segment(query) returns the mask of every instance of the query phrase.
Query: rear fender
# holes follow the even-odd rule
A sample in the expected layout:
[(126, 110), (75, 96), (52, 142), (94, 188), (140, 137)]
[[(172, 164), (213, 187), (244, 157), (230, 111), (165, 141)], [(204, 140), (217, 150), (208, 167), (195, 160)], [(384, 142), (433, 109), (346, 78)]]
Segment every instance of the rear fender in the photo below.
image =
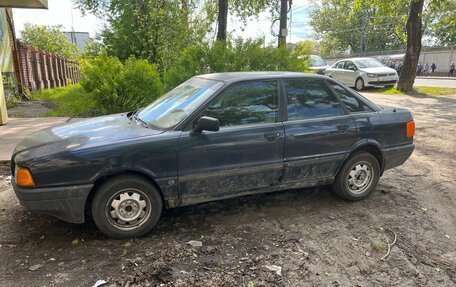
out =
[(337, 169), (336, 174), (337, 175), (340, 169), (347, 159), (355, 152), (359, 150), (363, 150), (367, 148), (373, 148), (380, 153), (377, 155), (374, 154), (379, 161), (380, 166), (381, 170), (381, 174), (383, 174), (383, 172), (385, 164), (384, 159), (384, 155), (382, 150), (382, 146), (376, 140), (372, 139), (363, 139), (358, 141), (350, 147), (343, 160)]

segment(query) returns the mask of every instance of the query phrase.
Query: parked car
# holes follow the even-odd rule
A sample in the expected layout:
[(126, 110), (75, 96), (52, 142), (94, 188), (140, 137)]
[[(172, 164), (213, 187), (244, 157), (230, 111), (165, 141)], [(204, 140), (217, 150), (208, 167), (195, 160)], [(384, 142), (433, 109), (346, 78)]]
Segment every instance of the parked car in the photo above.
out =
[(283, 72), (253, 72), (209, 74), (193, 77), (146, 107), (136, 111), (88, 119), (42, 130), (26, 138), (17, 145), (11, 160), (14, 190), (21, 203), (29, 210), (49, 214), (68, 222), (83, 223), (90, 213), (101, 232), (116, 238), (136, 237), (148, 233), (157, 223), (164, 209), (256, 193), (331, 184), (336, 194), (353, 202), (365, 198), (373, 191), (383, 171), (403, 164), (414, 150), (413, 138), (415, 125), (411, 113), (405, 109), (380, 107), (335, 80), (320, 75)]
[(338, 80), (348, 86), (353, 87), (357, 90), (362, 90), (366, 87), (373, 87), (382, 86), (393, 87), (397, 82), (399, 77), (396, 70), (385, 66), (378, 61), (372, 58), (354, 58), (350, 59), (345, 59), (337, 62), (325, 71), (325, 75)]
[(327, 63), (321, 57), (317, 55), (310, 55), (309, 60), (310, 65), (309, 69), (316, 72), (318, 74), (325, 75), (325, 71), (328, 67)]

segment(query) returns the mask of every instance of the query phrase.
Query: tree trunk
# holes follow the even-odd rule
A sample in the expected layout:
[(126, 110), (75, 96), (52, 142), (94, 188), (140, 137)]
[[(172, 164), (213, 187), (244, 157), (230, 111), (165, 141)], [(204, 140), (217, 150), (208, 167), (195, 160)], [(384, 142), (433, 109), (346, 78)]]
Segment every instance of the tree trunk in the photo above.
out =
[(218, 0), (218, 25), (217, 40), (222, 41), (226, 41), (227, 39), (227, 28), (228, 8), (228, 0)]
[(412, 91), (414, 82), (416, 75), (416, 69), (418, 62), (421, 50), (422, 30), (422, 15), (424, 0), (409, 0), (411, 1), (409, 14), (406, 26), (407, 34), (407, 47), (403, 66), (399, 80), (397, 88), (400, 91), (405, 92)]

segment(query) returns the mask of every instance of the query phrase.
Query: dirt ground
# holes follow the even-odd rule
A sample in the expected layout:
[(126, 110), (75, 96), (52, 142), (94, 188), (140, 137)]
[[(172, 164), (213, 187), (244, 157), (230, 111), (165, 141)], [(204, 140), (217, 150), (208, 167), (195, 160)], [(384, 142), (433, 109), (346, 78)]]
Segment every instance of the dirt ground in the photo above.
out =
[[(368, 98), (379, 104), (407, 107), (413, 111), (417, 123), (416, 150), (406, 164), (385, 173), (371, 197), (361, 202), (353, 203), (339, 199), (326, 187), (251, 196), (166, 211), (157, 228), (147, 236), (133, 240), (112, 240), (99, 233), (94, 225), (74, 225), (60, 221), (48, 216), (28, 213), (20, 206), (6, 178), (9, 174), (7, 166), (0, 169), (0, 286), (92, 286), (99, 278), (108, 281), (107, 286), (397, 286), (456, 286), (456, 97), (419, 97), (366, 94)], [(202, 246), (196, 248), (186, 243), (191, 240), (202, 241)], [(397, 241), (391, 248), (389, 256), (382, 260), (395, 236)]]
[(42, 101), (29, 101), (27, 102), (23, 102), (19, 104), (18, 104), (12, 108), (8, 109), (8, 115), (11, 117), (42, 117), (47, 115), (47, 113), (51, 111), (51, 108), (49, 103)]

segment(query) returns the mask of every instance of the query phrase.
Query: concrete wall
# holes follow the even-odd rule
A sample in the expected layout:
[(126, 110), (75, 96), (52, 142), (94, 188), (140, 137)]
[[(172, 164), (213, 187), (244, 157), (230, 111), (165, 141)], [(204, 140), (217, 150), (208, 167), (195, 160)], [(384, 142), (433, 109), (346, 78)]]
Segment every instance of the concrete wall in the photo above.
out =
[(420, 54), (419, 63), (420, 61), (422, 65), (423, 64), (427, 62), (431, 65), (433, 61), (437, 67), (435, 72), (443, 72), (448, 73), (449, 69), (449, 67), (452, 61), (456, 62), (456, 50), (452, 48), (452, 50), (441, 51), (425, 52)]
[[(456, 47), (453, 47), (446, 50), (432, 51), (422, 51), (420, 55), (419, 61), (423, 64), (427, 62), (431, 65), (433, 61), (437, 65), (436, 72), (439, 73), (448, 73), (450, 64), (453, 60), (456, 64)], [(353, 56), (342, 57), (334, 58), (329, 58), (325, 59), (330, 66), (339, 60), (340, 60), (352, 57), (358, 57), (355, 55)], [(366, 56), (367, 57), (377, 58), (379, 56), (385, 56), (385, 53), (377, 53), (379, 54)], [(400, 55), (400, 53), (396, 54), (391, 54), (388, 56), (395, 55)]]

